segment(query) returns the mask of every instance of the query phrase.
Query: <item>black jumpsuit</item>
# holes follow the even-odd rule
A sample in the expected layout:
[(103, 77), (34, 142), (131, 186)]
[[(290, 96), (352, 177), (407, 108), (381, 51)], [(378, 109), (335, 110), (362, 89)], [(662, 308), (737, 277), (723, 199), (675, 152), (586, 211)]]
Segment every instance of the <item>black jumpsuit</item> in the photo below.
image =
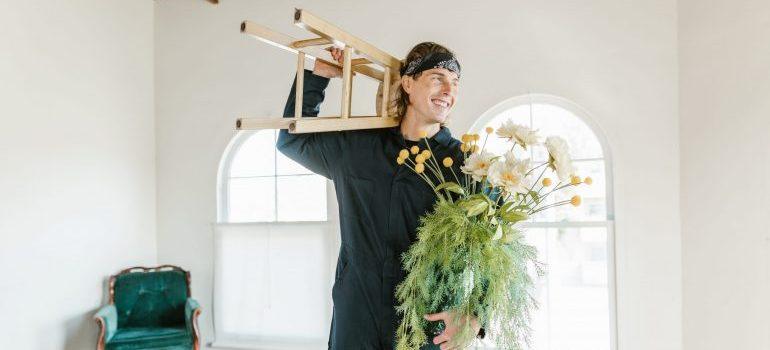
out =
[[(395, 288), (405, 277), (399, 258), (416, 239), (416, 230), (419, 218), (431, 210), (436, 198), (431, 188), (407, 167), (397, 165), (396, 159), (400, 150), (416, 145), (425, 150), (425, 143), (405, 140), (398, 126), (394, 128), (298, 134), (291, 134), (282, 129), (276, 145), (282, 153), (314, 172), (332, 180), (335, 185), (341, 225), (341, 246), (338, 258), (332, 295), (334, 307), (329, 339), (329, 349), (351, 350), (368, 349), (394, 349), (395, 332), (400, 320), (394, 308), (397, 304)], [(329, 80), (306, 70), (304, 74), (303, 116), (317, 116)], [(459, 175), (459, 164), (461, 159), (460, 142), (452, 137), (449, 130), (442, 126), (439, 132), (429, 139), (431, 150), (439, 162), (447, 155), (454, 159), (455, 173)], [(294, 117), (295, 88), (293, 84), (284, 111), (284, 117)], [(430, 344), (423, 349), (438, 348)]]

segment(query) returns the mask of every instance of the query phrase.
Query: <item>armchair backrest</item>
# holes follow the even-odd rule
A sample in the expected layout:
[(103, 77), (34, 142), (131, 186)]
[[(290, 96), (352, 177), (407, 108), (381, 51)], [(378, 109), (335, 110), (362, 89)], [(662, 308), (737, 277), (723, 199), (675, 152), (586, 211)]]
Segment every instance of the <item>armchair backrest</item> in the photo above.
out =
[(189, 279), (189, 272), (175, 266), (165, 265), (154, 268), (136, 267), (124, 270), (110, 278), (110, 297), (116, 308), (118, 323), (118, 328), (131, 327), (172, 327), (185, 325), (185, 307), (186, 299), (190, 296)]

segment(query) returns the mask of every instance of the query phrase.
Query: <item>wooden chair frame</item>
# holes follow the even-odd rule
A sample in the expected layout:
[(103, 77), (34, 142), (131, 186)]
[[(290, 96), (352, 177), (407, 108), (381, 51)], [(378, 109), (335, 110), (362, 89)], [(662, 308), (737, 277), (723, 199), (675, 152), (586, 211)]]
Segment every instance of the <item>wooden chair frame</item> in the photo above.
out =
[[(242, 22), (241, 31), (269, 44), (297, 54), (297, 67), (295, 111), (294, 118), (239, 118), (236, 123), (237, 130), (287, 129), (292, 133), (301, 133), (393, 127), (399, 124), (399, 118), (389, 115), (391, 85), (400, 78), (399, 73), (401, 61), (368, 43), (346, 32), (332, 24), (302, 9), (295, 9), (294, 24), (319, 36), (315, 38), (301, 40), (273, 31), (265, 27), (249, 21)], [(318, 117), (302, 117), (304, 64), (306, 58), (322, 61), (342, 69), (342, 95), (340, 116)], [(351, 116), (352, 84), (354, 74), (360, 74), (379, 81), (381, 85), (381, 95), (378, 101), (377, 116)], [(331, 45), (343, 48), (343, 64), (321, 57), (327, 57)]]

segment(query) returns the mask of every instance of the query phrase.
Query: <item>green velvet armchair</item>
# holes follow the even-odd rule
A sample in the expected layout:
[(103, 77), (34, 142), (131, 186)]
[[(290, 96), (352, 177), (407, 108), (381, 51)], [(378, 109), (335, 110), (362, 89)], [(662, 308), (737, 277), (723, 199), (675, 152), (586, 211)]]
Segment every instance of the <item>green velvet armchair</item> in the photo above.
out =
[(100, 330), (96, 350), (135, 350), (139, 349), (186, 350), (200, 350), (200, 336), (197, 322), (201, 309), (197, 302), (190, 297), (190, 273), (179, 267), (170, 265), (165, 265), (153, 268), (136, 267), (123, 270), (109, 278), (109, 304), (101, 308), (94, 317)]

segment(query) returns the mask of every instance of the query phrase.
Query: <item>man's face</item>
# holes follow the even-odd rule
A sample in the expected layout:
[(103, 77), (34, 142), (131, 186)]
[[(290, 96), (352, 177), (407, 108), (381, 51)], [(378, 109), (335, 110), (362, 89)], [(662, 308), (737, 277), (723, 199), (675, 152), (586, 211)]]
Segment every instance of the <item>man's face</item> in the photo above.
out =
[(407, 75), (402, 82), (404, 89), (409, 95), (410, 104), (407, 108), (413, 108), (418, 116), (425, 119), (423, 122), (430, 123), (442, 123), (446, 121), (448, 115), (455, 104), (459, 87), (459, 80), (457, 74), (444, 68), (435, 68), (423, 71), (419, 77), (415, 79)]

